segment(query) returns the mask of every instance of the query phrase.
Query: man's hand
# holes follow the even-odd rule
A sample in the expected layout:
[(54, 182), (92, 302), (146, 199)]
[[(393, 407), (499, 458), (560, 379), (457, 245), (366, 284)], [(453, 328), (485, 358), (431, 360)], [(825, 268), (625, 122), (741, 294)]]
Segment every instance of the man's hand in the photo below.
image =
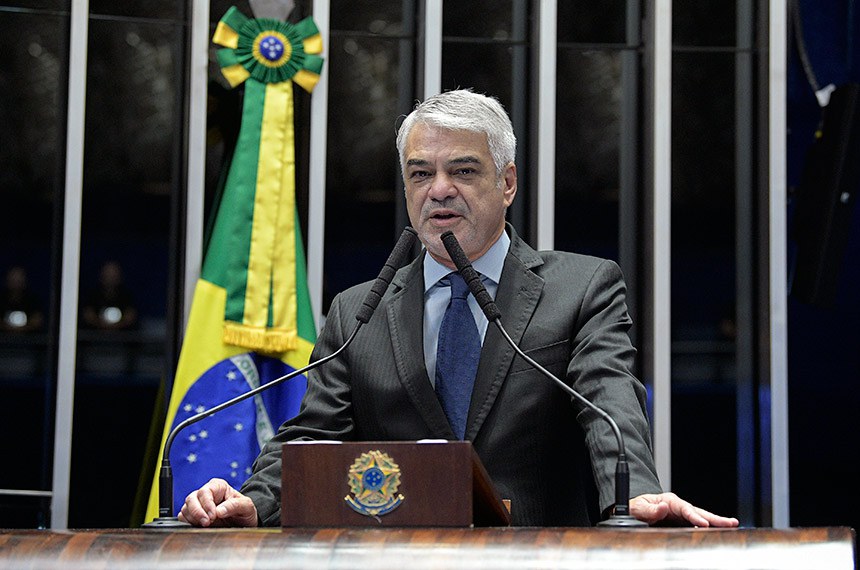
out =
[(189, 494), (177, 518), (192, 525), (202, 527), (219, 526), (256, 527), (258, 523), (257, 511), (251, 499), (233, 489), (225, 480), (213, 478), (201, 488)]
[(631, 499), (629, 504), (631, 515), (637, 519), (652, 525), (662, 522), (671, 523), (686, 523), (699, 527), (737, 527), (739, 523), (737, 519), (719, 516), (697, 507), (679, 497), (673, 493), (663, 493), (659, 494), (645, 494)]

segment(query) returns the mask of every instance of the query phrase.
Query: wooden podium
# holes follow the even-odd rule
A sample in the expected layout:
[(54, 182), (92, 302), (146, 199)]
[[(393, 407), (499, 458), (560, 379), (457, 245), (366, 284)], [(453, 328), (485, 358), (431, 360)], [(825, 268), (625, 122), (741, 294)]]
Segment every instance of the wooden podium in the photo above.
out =
[(511, 518), (470, 442), (434, 441), (423, 442), (296, 442), (284, 444), (282, 454), (281, 520), (283, 527), (443, 527), (509, 526)]
[(653, 570), (657, 569), (764, 570), (850, 570), (854, 568), (854, 533), (850, 528), (776, 529), (649, 529), (641, 530), (524, 528), (509, 527), (494, 529), (419, 528), (381, 529), (197, 529), (174, 531), (132, 529), (64, 531), (0, 530), (0, 570), (80, 570), (92, 568), (116, 570), (166, 569), (198, 570), (279, 570), (340, 570), (366, 568), (377, 570), (548, 570)]

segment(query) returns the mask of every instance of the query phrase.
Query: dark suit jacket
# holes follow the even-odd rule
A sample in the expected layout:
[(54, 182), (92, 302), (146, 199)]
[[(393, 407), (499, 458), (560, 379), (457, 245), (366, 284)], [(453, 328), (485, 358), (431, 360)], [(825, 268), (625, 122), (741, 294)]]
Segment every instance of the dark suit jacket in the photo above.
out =
[[(606, 422), (577, 403), (519, 358), (492, 323), (486, 332), (467, 422), (466, 439), (471, 440), (503, 498), (511, 499), (513, 524), (535, 526), (586, 526), (597, 522), (601, 513), (613, 504), (616, 441)], [(660, 492), (652, 457), (643, 386), (631, 373), (635, 352), (627, 334), (631, 322), (626, 309), (624, 280), (615, 262), (568, 253), (534, 251), (508, 226), (512, 241), (496, 296), (504, 327), (525, 352), (614, 417), (624, 435), (631, 472), (631, 495)], [(262, 525), (280, 524), (280, 443), (299, 438), (370, 441), (436, 438), (455, 439), (429, 379), (423, 356), (423, 255), (398, 272), (376, 312), (344, 354), (311, 373), (299, 416), (284, 424), (258, 458), (253, 474), (241, 490), (255, 502)], [(343, 343), (356, 325), (355, 314), (370, 285), (366, 283), (345, 291), (335, 299), (311, 360), (331, 353)]]

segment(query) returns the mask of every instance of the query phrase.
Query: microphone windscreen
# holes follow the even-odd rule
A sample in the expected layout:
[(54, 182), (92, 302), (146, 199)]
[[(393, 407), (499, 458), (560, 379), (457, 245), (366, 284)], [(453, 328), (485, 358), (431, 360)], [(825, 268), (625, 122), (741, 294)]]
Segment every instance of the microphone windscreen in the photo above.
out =
[(463, 278), (487, 318), (491, 322), (501, 318), (501, 314), (491, 296), (486, 289), (479, 274), (472, 266), (453, 232), (447, 231), (440, 236), (443, 243), (452, 261)]
[(365, 324), (369, 321), (371, 317), (389, 286), (392, 279), (397, 270), (402, 266), (410, 253), (417, 236), (415, 229), (406, 226), (400, 237), (364, 300), (356, 315), (356, 319)]

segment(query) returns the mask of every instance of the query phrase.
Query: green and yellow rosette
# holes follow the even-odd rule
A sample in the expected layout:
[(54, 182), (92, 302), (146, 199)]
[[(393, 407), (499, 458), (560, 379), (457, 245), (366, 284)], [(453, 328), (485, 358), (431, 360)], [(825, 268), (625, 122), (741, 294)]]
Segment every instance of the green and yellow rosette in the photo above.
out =
[(232, 6), (220, 21), (212, 40), (225, 48), (218, 50), (217, 58), (224, 76), (233, 87), (243, 84), (245, 89), (242, 120), (237, 146), (228, 173), (221, 204), (230, 210), (230, 243), (218, 251), (231, 251), (229, 265), (223, 339), (224, 343), (269, 353), (280, 353), (297, 347), (297, 271), (304, 278), (304, 260), (295, 260), (303, 251), (295, 203), (295, 170), (293, 81), (310, 93), (318, 82), (322, 66), (322, 39), (314, 22), (309, 17), (295, 24), (266, 18), (248, 18)]
[(316, 25), (311, 18), (305, 18), (296, 24), (270, 19), (249, 19), (235, 7), (231, 7), (220, 21), (213, 37), (213, 42), (226, 47), (218, 51), (218, 61), (226, 78), (233, 88), (250, 78), (266, 84), (277, 84), (291, 79), (308, 92), (312, 91), (319, 79), (323, 61), (317, 54), (322, 53), (322, 40)]

